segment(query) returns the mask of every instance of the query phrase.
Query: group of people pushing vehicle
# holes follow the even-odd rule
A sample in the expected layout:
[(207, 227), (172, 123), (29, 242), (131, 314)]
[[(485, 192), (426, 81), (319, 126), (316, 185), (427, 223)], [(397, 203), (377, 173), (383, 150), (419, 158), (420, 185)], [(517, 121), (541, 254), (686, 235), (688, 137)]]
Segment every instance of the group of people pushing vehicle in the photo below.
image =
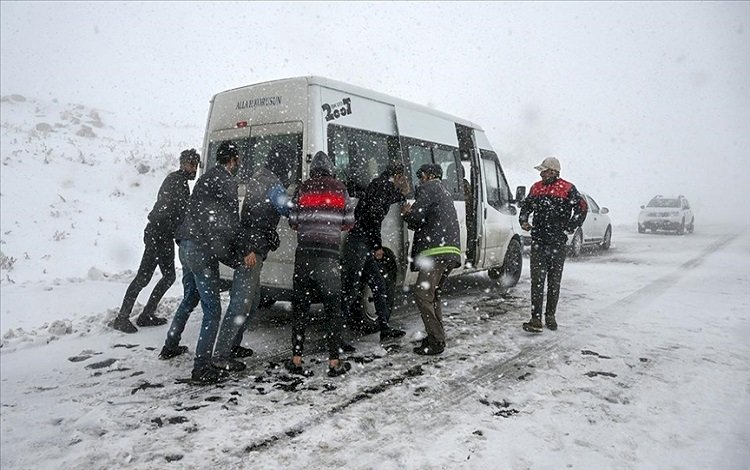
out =
[[(310, 163), (309, 178), (298, 185), (291, 199), (285, 189), (294, 155), (283, 143), (270, 148), (265, 161), (247, 182), (244, 201), (240, 209), (236, 177), (241, 160), (238, 147), (229, 140), (218, 145), (215, 164), (197, 180), (191, 195), (187, 181), (195, 179), (201, 156), (192, 148), (180, 154), (180, 169), (166, 176), (144, 232), (145, 251), (137, 274), (127, 290), (122, 306), (111, 327), (128, 334), (138, 331), (129, 318), (138, 293), (149, 283), (157, 264), (163, 275), (135, 323), (140, 327), (163, 325), (168, 321), (155, 315), (158, 302), (175, 279), (173, 239), (179, 246), (184, 296), (176, 311), (159, 358), (170, 359), (188, 351), (179, 341), (191, 312), (200, 302), (204, 312), (191, 375), (193, 383), (215, 383), (247, 367), (240, 359), (253, 355), (252, 349), (241, 346), (244, 333), (260, 301), (260, 273), (268, 253), (279, 248), (278, 223), (283, 216), (297, 233), (292, 296), (292, 354), (285, 366), (291, 374), (312, 375), (302, 364), (309, 308), (314, 299), (324, 304), (329, 377), (345, 374), (352, 366), (340, 356), (355, 349), (342, 339), (342, 332), (364, 281), (372, 288), (381, 341), (401, 338), (406, 332), (391, 325), (387, 286), (377, 262), (384, 257), (381, 236), (381, 225), (392, 204), (399, 204), (403, 220), (414, 233), (411, 255), (411, 268), (419, 273), (412, 290), (427, 335), (413, 351), (420, 355), (442, 354), (447, 341), (441, 312), (440, 287), (451, 272), (461, 264), (460, 228), (452, 197), (441, 183), (442, 170), (439, 164), (423, 164), (416, 173), (419, 180), (413, 204), (405, 200), (410, 190), (403, 163), (392, 162), (370, 183), (355, 208), (343, 183), (335, 178), (333, 162), (323, 151), (315, 153)], [(541, 332), (542, 303), (545, 279), (548, 284), (546, 327), (557, 330), (555, 315), (567, 239), (564, 231), (572, 232), (585, 220), (586, 204), (573, 185), (559, 178), (560, 162), (552, 156), (538, 166), (543, 180), (535, 183), (521, 206), (519, 220), (525, 229), (531, 229), (532, 318), (522, 328), (532, 332)], [(222, 320), (219, 267), (220, 262), (234, 269), (229, 305)], [(342, 253), (341, 232), (349, 231)], [(529, 214), (534, 213), (534, 228), (528, 224)]]

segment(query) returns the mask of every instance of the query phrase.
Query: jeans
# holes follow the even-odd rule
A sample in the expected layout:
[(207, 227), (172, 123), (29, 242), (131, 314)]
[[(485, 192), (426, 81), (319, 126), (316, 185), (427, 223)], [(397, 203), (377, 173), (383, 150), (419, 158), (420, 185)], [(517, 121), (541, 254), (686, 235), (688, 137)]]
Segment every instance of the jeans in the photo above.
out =
[(233, 348), (241, 345), (242, 338), (250, 320), (256, 311), (260, 300), (260, 276), (262, 269), (263, 261), (259, 255), (253, 268), (242, 267), (235, 269), (230, 294), (230, 302), (221, 325), (214, 353), (215, 357), (225, 359), (230, 357)]
[(312, 295), (317, 294), (323, 302), (326, 315), (326, 340), (329, 353), (329, 359), (338, 359), (341, 342), (342, 319), (341, 312), (341, 277), (340, 262), (339, 258), (319, 257), (314, 254), (307, 254), (298, 249), (295, 259), (292, 302), (293, 318), (292, 339), (293, 355), (302, 356), (304, 345), (306, 327), (309, 321), (308, 314), (312, 301)]
[(547, 284), (547, 299), (545, 315), (554, 317), (559, 297), (561, 280), (566, 254), (566, 245), (542, 245), (532, 241), (530, 256), (531, 288), (532, 317), (541, 319), (544, 293), (545, 279)]
[(194, 369), (201, 369), (210, 365), (212, 354), (221, 317), (219, 270), (218, 260), (210, 254), (208, 248), (189, 240), (182, 240), (179, 246), (180, 259), (183, 265), (183, 277), (184, 297), (175, 314), (164, 345), (171, 350), (179, 345), (180, 338), (190, 314), (200, 300), (203, 311), (203, 319), (196, 349), (194, 364)]
[(120, 317), (130, 317), (134, 305), (140, 292), (149, 284), (158, 265), (161, 272), (162, 277), (154, 288), (141, 315), (149, 316), (154, 314), (161, 299), (174, 282), (176, 278), (174, 259), (174, 240), (171, 233), (167, 234), (160, 233), (149, 223), (144, 230), (144, 251), (137, 274), (128, 287), (119, 312)]
[(378, 322), (381, 329), (388, 326), (391, 312), (389, 307), (387, 286), (379, 265), (375, 258), (372, 250), (365, 239), (355, 236), (350, 236), (347, 240), (342, 259), (344, 268), (342, 287), (342, 315), (345, 321), (349, 320), (351, 307), (357, 300), (361, 287), (362, 279), (368, 284), (373, 294), (373, 301), (378, 317)]

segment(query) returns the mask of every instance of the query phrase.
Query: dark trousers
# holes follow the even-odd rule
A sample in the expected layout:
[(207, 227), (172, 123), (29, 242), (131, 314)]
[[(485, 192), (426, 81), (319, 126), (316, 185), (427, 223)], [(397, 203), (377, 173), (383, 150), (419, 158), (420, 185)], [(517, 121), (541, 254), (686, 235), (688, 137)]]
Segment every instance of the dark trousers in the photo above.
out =
[(545, 280), (547, 284), (547, 298), (545, 315), (555, 315), (560, 291), (560, 286), (566, 254), (566, 245), (542, 245), (532, 241), (530, 257), (531, 287), (532, 317), (541, 318), (544, 294)]
[(174, 256), (174, 240), (172, 234), (159, 233), (149, 222), (144, 231), (144, 241), (145, 247), (141, 262), (136, 276), (130, 284), (127, 290), (119, 313), (119, 317), (130, 317), (134, 305), (139, 294), (150, 282), (157, 266), (161, 270), (162, 277), (154, 288), (141, 315), (146, 316), (154, 314), (161, 299), (174, 282), (176, 278)]
[(292, 301), (293, 320), (292, 337), (293, 355), (302, 356), (304, 345), (306, 327), (309, 322), (309, 310), (314, 298), (323, 302), (326, 316), (325, 323), (327, 345), (330, 359), (338, 359), (341, 340), (342, 321), (341, 310), (341, 270), (339, 258), (320, 256), (315, 252), (307, 253), (303, 250), (298, 249), (295, 258)]
[(342, 301), (342, 316), (345, 322), (349, 320), (352, 305), (357, 301), (363, 281), (368, 283), (373, 295), (373, 301), (378, 317), (378, 322), (381, 329), (388, 327), (390, 315), (387, 286), (379, 265), (374, 256), (373, 251), (365, 239), (355, 236), (350, 236), (347, 240), (342, 259), (343, 264)]

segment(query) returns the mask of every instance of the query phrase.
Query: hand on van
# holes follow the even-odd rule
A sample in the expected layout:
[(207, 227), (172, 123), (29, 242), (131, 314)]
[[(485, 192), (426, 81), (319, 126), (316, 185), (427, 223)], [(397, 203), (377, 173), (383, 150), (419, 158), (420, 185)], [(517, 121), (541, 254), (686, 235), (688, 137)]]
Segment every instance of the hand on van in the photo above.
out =
[(521, 228), (526, 231), (530, 231), (532, 229), (532, 225), (530, 223), (526, 222), (525, 222), (521, 224)]
[(256, 261), (256, 256), (254, 252), (250, 253), (244, 257), (244, 262), (246, 267), (251, 268), (255, 267)]

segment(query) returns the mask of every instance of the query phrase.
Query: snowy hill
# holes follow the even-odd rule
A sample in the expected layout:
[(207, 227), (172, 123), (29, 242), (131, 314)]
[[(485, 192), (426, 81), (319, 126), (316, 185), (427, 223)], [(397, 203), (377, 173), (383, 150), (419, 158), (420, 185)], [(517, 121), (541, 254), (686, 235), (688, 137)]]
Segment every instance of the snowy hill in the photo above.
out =
[(64, 282), (75, 278), (109, 276), (137, 267), (141, 246), (137, 242), (161, 181), (167, 173), (177, 168), (179, 151), (187, 147), (199, 147), (202, 140), (201, 129), (175, 128), (142, 120), (135, 125), (123, 121), (112, 113), (78, 104), (48, 102), (13, 95), (1, 97), (2, 170), (0, 183), (2, 272), (2, 284), (57, 280)]

